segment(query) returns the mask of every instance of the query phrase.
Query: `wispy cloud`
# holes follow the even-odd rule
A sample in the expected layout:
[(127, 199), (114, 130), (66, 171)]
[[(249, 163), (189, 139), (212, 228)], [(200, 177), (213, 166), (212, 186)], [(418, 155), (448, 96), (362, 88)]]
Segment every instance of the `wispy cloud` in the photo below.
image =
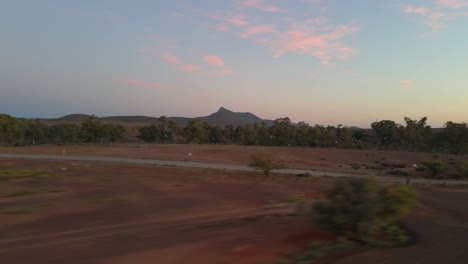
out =
[(405, 88), (410, 89), (416, 88), (416, 84), (413, 80), (409, 80), (403, 79), (405, 80), (400, 80), (400, 84)]
[(177, 67), (180, 71), (187, 72), (195, 72), (201, 70), (202, 68), (201, 66), (187, 63), (182, 60), (177, 56), (172, 53), (168, 52), (158, 52), (156, 49), (152, 48), (143, 48), (138, 50), (139, 52), (147, 54), (164, 59), (167, 63), (173, 65), (177, 65)]
[(259, 25), (257, 26), (253, 26), (246, 29), (240, 36), (243, 38), (248, 38), (249, 36), (261, 34), (270, 32), (274, 32), (274, 26), (272, 25)]
[(240, 3), (241, 6), (245, 8), (249, 8), (261, 10), (267, 12), (280, 12), (284, 10), (278, 6), (267, 4), (265, 0), (241, 0)]
[(235, 25), (240, 26), (244, 26), (249, 24), (247, 20), (246, 20), (241, 17), (232, 17), (225, 20)]
[(439, 5), (454, 9), (462, 8), (463, 7), (467, 7), (468, 5), (468, 0), (437, 0), (437, 2)]
[(428, 26), (434, 30), (438, 30), (446, 26), (449, 21), (468, 16), (468, 10), (463, 8), (468, 8), (468, 0), (436, 0), (435, 3), (429, 6), (420, 7), (416, 7), (411, 5), (406, 5), (403, 10), (406, 13), (420, 16), (423, 20), (423, 23)]
[(225, 69), (219, 69), (212, 72), (214, 74), (220, 76), (224, 76), (236, 74), (235, 73), (233, 70), (227, 69), (223, 68)]
[(193, 72), (201, 70), (201, 67), (197, 65), (189, 64), (183, 64), (179, 66), (179, 69), (184, 72)]
[[(270, 19), (267, 23), (261, 23), (263, 17), (249, 13), (243, 15), (231, 16), (225, 16), (229, 19), (221, 19), (217, 16), (210, 16), (211, 19), (227, 21), (243, 28), (231, 28), (230, 32), (244, 39), (249, 39), (254, 42), (263, 45), (271, 52), (274, 58), (279, 58), (287, 53), (292, 53), (310, 56), (318, 58), (323, 65), (333, 65), (336, 60), (347, 60), (356, 53), (355, 49), (345, 44), (344, 39), (359, 30), (354, 23), (335, 25), (322, 15), (302, 20), (288, 12), (284, 12), (280, 14), (281, 24), (272, 24)], [(239, 2), (241, 8), (256, 9), (274, 11), (285, 11), (278, 7), (273, 6), (262, 0), (244, 0)], [(224, 26), (217, 31), (226, 31)], [(256, 24), (249, 23), (256, 20)], [(321, 2), (319, 1), (312, 1), (315, 3)]]
[(230, 28), (223, 24), (218, 24), (217, 26), (216, 24), (214, 28), (218, 31), (223, 32), (225, 32), (229, 30), (229, 29)]
[(346, 60), (355, 54), (355, 50), (341, 42), (343, 38), (357, 31), (358, 27), (350, 24), (348, 25), (333, 26), (321, 20), (310, 21), (310, 20), (303, 23), (295, 23), (292, 28), (286, 32), (280, 34), (280, 37), (270, 43), (274, 51), (274, 57), (277, 58), (288, 52), (312, 56), (320, 59), (322, 64), (330, 64), (330, 61), (337, 59), (342, 60)]
[(179, 64), (181, 63), (179, 59), (174, 55), (168, 52), (164, 52), (159, 55), (167, 62), (171, 64)]
[(435, 30), (440, 28), (443, 26), (443, 22), (441, 21), (444, 16), (445, 15), (439, 12), (436, 12), (431, 9), (423, 7), (416, 7), (409, 5), (405, 7), (404, 11), (405, 13), (414, 14), (418, 15), (423, 17), (424, 20), (423, 23)]
[(171, 88), (167, 85), (155, 83), (148, 82), (139, 80), (129, 79), (122, 79), (124, 80), (120, 80), (119, 83), (135, 86), (141, 87), (149, 89), (158, 90), (170, 90)]
[(225, 65), (224, 61), (221, 57), (214, 55), (208, 55), (203, 57), (204, 62), (210, 65), (217, 67), (217, 69), (205, 72), (212, 75), (223, 76), (231, 75), (235, 73), (234, 71), (225, 67)]
[(205, 62), (211, 65), (219, 67), (224, 67), (224, 63), (223, 59), (218, 56), (212, 55), (208, 55), (203, 58), (203, 59)]

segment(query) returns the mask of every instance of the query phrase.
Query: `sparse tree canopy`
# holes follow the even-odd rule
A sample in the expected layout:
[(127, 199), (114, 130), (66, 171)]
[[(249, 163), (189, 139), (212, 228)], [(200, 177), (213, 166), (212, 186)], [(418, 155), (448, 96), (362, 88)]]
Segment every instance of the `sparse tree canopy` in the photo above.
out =
[(255, 153), (254, 153), (249, 156), (249, 166), (262, 170), (264, 172), (265, 176), (268, 176), (270, 171), (274, 169), (280, 169), (287, 168), (286, 164), (274, 161), (272, 156), (270, 152), (264, 151), (260, 151)]
[(413, 151), (417, 149), (424, 149), (426, 143), (428, 139), (431, 134), (431, 126), (426, 125), (427, 117), (422, 117), (419, 121), (415, 120), (406, 117), (404, 118), (405, 126), (399, 126), (400, 136), (401, 134), (402, 143), (406, 150)]

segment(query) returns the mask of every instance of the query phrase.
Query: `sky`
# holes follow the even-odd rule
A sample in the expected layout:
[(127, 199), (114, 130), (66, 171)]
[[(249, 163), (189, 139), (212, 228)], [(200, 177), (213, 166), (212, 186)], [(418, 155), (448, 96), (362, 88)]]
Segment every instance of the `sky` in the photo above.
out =
[(289, 117), (295, 122), (304, 121), (313, 124), (369, 127), (371, 122), (390, 119), (402, 124), (404, 116), (416, 119), (427, 116), (429, 125), (440, 127), (447, 121), (468, 122), (468, 0), (196, 0), (83, 0), (79, 1), (65, 0), (1, 0), (0, 8), (0, 112), (19, 117), (60, 117), (72, 113), (94, 114), (101, 116), (117, 115), (178, 116), (192, 117), (209, 115), (222, 106), (236, 112), (251, 112), (265, 119)]

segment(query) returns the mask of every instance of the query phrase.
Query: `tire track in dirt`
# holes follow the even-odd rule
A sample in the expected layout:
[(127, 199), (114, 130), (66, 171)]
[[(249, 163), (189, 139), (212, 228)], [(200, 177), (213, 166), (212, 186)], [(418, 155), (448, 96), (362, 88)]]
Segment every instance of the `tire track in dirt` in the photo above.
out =
[(164, 229), (164, 230), (180, 228), (222, 224), (253, 217), (260, 217), (277, 214), (289, 214), (294, 212), (293, 206), (289, 204), (283, 204), (279, 205), (258, 208), (252, 208), (241, 210), (229, 211), (213, 214), (204, 214), (188, 217), (176, 217), (161, 219), (141, 221), (137, 221), (129, 223), (111, 225), (65, 231), (45, 235), (24, 237), (5, 239), (0, 240), (0, 254), (20, 250), (34, 248), (45, 247), (62, 244), (71, 243), (78, 241), (86, 240), (130, 233)]

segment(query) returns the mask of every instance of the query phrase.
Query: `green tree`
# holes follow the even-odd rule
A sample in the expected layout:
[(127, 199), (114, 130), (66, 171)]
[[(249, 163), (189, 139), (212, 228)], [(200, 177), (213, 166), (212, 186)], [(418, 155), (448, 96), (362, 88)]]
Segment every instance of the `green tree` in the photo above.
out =
[(414, 151), (417, 149), (424, 149), (425, 145), (429, 138), (431, 134), (431, 127), (426, 124), (427, 118), (428, 117), (424, 117), (419, 120), (414, 120), (407, 117), (404, 118), (405, 126), (399, 126), (399, 129), (403, 145), (406, 150)]
[(388, 120), (381, 120), (383, 121), (373, 122), (370, 127), (374, 130), (376, 135), (379, 140), (381, 145), (385, 147), (387, 149), (391, 148), (390, 147), (395, 141), (397, 137), (397, 125), (394, 121)]
[(38, 120), (32, 119), (28, 120), (25, 120), (24, 143), (28, 145), (31, 144), (42, 144), (46, 143), (50, 141), (50, 130), (49, 126), (46, 125)]
[(253, 127), (254, 128), (256, 140), (255, 139), (256, 145), (267, 146), (271, 145), (272, 143), (272, 137), (270, 134), (269, 129), (266, 122), (256, 123), (258, 122), (256, 122)]
[(354, 147), (355, 145), (353, 135), (353, 133), (351, 129), (347, 127), (343, 127), (342, 125), (339, 125), (336, 130), (337, 136), (338, 146), (341, 148), (349, 149)]
[(212, 144), (224, 144), (228, 141), (227, 140), (225, 137), (225, 135), (224, 128), (220, 126), (209, 126), (208, 129), (208, 142)]
[(336, 140), (336, 130), (334, 126), (329, 126), (325, 127), (320, 125), (315, 125), (312, 131), (312, 136), (315, 142), (315, 145), (319, 147), (332, 147), (336, 146), (337, 141)]
[(316, 222), (319, 226), (340, 236), (346, 236), (351, 239), (364, 240), (374, 233), (381, 231), (383, 227), (390, 225), (405, 215), (416, 202), (416, 194), (415, 190), (408, 186), (403, 186), (398, 188), (379, 185), (373, 180), (369, 178), (351, 178), (339, 180), (331, 189), (327, 191), (326, 200), (321, 201), (316, 203), (314, 207), (318, 214)]
[(294, 145), (303, 147), (310, 146), (314, 146), (314, 143), (312, 131), (313, 130), (309, 125), (308, 123), (302, 121), (298, 123), (299, 124), (295, 127), (294, 136)]
[(119, 141), (124, 139), (125, 128), (120, 125), (115, 125), (111, 123), (102, 123), (100, 119), (97, 116), (93, 115), (86, 120), (81, 124), (80, 133), (80, 138), (85, 142), (93, 143), (104, 142), (112, 142)]
[(257, 139), (256, 132), (253, 126), (249, 124), (246, 125), (238, 127), (239, 129), (238, 131), (240, 135), (240, 139), (239, 142), (243, 145), (257, 145)]
[(85, 142), (91, 143), (95, 143), (100, 142), (103, 136), (103, 132), (102, 123), (97, 116), (93, 115), (91, 115), (91, 116), (82, 123), (81, 122), (80, 138)]
[(272, 157), (271, 153), (263, 150), (258, 152), (252, 153), (249, 157), (249, 161), (248, 165), (255, 168), (259, 169), (263, 171), (265, 176), (269, 176), (269, 172), (274, 169), (280, 169), (287, 168), (286, 164), (280, 162), (274, 161), (273, 157)]
[(279, 146), (290, 146), (292, 142), (291, 141), (293, 135), (292, 132), (292, 128), (291, 121), (288, 116), (284, 118), (279, 118), (275, 120), (274, 120), (273, 124), (270, 128), (270, 133), (272, 137), (273, 143), (274, 145)]
[(63, 123), (61, 124), (57, 124), (50, 127), (50, 133), (51, 141), (57, 143), (75, 143), (79, 142), (80, 132), (80, 126), (76, 124), (72, 123)]
[(18, 119), (8, 115), (4, 114), (0, 114), (0, 146), (11, 146), (22, 145), (24, 142), (24, 134), (26, 127), (25, 123)]
[(155, 125), (156, 124), (152, 124), (149, 126), (145, 126), (138, 129), (139, 134), (138, 137), (139, 138), (144, 141), (147, 142), (158, 142), (160, 141), (162, 132), (160, 130), (159, 126)]
[(468, 128), (466, 123), (457, 123), (448, 121), (445, 125), (443, 132), (443, 138), (446, 143), (448, 149), (451, 153), (459, 155), (463, 155), (468, 147)]
[(102, 132), (102, 136), (100, 140), (100, 141), (105, 142), (111, 142), (113, 143), (118, 141), (122, 141), (125, 137), (125, 128), (121, 125), (118, 124), (116, 125), (110, 123), (109, 123), (102, 124), (102, 128), (101, 126)]
[(207, 133), (207, 129), (208, 125), (206, 122), (202, 122), (199, 120), (195, 119), (195, 120), (190, 121), (188, 125), (184, 128), (184, 134), (188, 143), (199, 143), (197, 144), (206, 143), (208, 140)]

